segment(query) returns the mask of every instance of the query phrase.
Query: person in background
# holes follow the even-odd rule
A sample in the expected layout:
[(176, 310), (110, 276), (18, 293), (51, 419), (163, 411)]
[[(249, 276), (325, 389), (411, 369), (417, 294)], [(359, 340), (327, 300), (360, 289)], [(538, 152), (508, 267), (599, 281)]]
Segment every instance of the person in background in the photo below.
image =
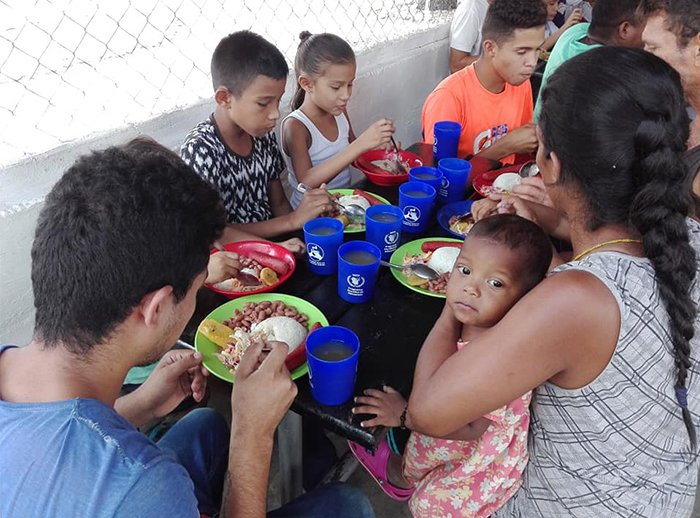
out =
[(597, 47), (604, 45), (609, 45), (641, 48), (642, 44), (641, 36), (645, 26), (645, 18), (639, 14), (637, 10), (641, 0), (599, 0), (596, 4), (593, 11), (593, 20), (589, 23), (578, 23), (561, 35), (548, 58), (534, 112), (533, 120), (536, 122), (539, 114), (541, 94), (547, 84), (549, 78), (560, 65), (570, 58)]
[(482, 53), (482, 28), (488, 7), (494, 0), (462, 0), (455, 10), (450, 28), (449, 70), (454, 73), (475, 62)]
[(288, 161), (289, 181), (292, 188), (291, 206), (296, 209), (301, 205), (303, 195), (297, 187), (299, 183), (314, 188), (323, 185), (332, 189), (350, 187), (351, 179), (349, 166), (360, 154), (375, 148), (389, 145), (395, 128), (391, 120), (380, 118), (356, 139), (347, 114), (347, 105), (350, 99), (356, 72), (355, 54), (348, 43), (336, 35), (327, 33), (313, 34), (305, 31), (300, 34), (300, 42), (295, 59), (295, 70), (297, 78), (297, 89), (292, 102), (292, 111), (283, 121), (281, 127), (284, 154)]
[(558, 0), (544, 0), (547, 8), (547, 22), (545, 26), (545, 40), (541, 48), (545, 51), (550, 51), (554, 46), (561, 35), (569, 28), (582, 20), (582, 11), (579, 9), (574, 9), (564, 23), (560, 26), (556, 25), (554, 21), (558, 11), (559, 4)]
[[(80, 157), (53, 187), (40, 214), (32, 248), (32, 278), (36, 315), (33, 341), (24, 347), (1, 346), (0, 354), (0, 516), (141, 517), (198, 517), (202, 514), (241, 517), (264, 516), (274, 432), (298, 390), (283, 365), (289, 348), (281, 342), (268, 342), (269, 354), (262, 353), (263, 343), (253, 344), (243, 357), (231, 395), (231, 434), (222, 416), (207, 407), (194, 410), (176, 423), (156, 445), (137, 429), (145, 421), (166, 415), (188, 396), (199, 402), (205, 396), (207, 376), (200, 352), (169, 350), (194, 312), (197, 291), (204, 283), (210, 247), (224, 229), (225, 213), (217, 193), (174, 154), (152, 142), (136, 141)], [(345, 485), (330, 485), (296, 499), (269, 516), (375, 516), (364, 495)], [(127, 396), (118, 396), (128, 369), (163, 357), (146, 382)]]
[(536, 66), (540, 47), (544, 39), (544, 27), (546, 20), (546, 9), (542, 0), (496, 0), (489, 6), (483, 28), (483, 46), (484, 52), (476, 62), (443, 80), (427, 97), (422, 110), (422, 122), (423, 140), (432, 145), (434, 138), (433, 127), (437, 121), (455, 121), (461, 124), (462, 129), (458, 150), (458, 156), (478, 155), (487, 158), (513, 164), (516, 153), (533, 153), (537, 146), (534, 128), (530, 123), (532, 118), (532, 93), (529, 79)]
[(687, 151), (684, 158), (688, 166), (694, 174), (693, 191), (696, 197), (696, 214), (700, 214), (700, 198), (700, 174), (700, 116), (700, 61), (697, 56), (700, 55), (700, 0), (643, 0), (641, 8), (644, 14), (648, 16), (647, 24), (642, 37), (645, 49), (668, 62), (680, 74), (686, 100), (692, 109), (694, 118), (691, 123)]
[(212, 79), (215, 92), (216, 109), (208, 119), (199, 124), (187, 135), (180, 151), (181, 156), (198, 175), (217, 188), (226, 209), (228, 226), (224, 233), (223, 242), (235, 241), (237, 237), (231, 230), (238, 230), (266, 238), (274, 237), (300, 229), (304, 223), (333, 208), (329, 195), (324, 189), (313, 189), (307, 192), (298, 208), (293, 212), (284, 192), (280, 177), (286, 166), (273, 131), (280, 116), (279, 103), (284, 92), (289, 70), (284, 57), (276, 47), (260, 36), (249, 31), (239, 31), (223, 38), (214, 51), (211, 64)]

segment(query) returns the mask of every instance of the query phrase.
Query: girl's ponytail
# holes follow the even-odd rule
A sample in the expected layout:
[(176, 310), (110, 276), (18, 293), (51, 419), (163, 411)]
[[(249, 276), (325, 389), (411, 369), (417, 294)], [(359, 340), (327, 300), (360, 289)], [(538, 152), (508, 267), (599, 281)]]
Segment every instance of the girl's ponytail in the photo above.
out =
[(326, 64), (338, 64), (355, 63), (355, 56), (353, 50), (347, 42), (334, 34), (324, 33), (312, 35), (309, 31), (302, 31), (299, 36), (300, 41), (295, 58), (295, 72), (297, 79), (297, 88), (291, 102), (292, 111), (300, 108), (304, 101), (305, 92), (298, 82), (299, 76), (303, 73), (313, 77), (321, 75)]

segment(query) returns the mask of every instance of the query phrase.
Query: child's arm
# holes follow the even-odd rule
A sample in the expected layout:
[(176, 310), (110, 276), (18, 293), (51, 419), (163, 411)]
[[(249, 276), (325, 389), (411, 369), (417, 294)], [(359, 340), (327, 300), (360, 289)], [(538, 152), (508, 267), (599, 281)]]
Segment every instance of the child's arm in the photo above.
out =
[(297, 180), (311, 187), (317, 187), (324, 183), (328, 183), (361, 154), (366, 151), (387, 144), (394, 132), (393, 123), (387, 119), (378, 120), (356, 139), (351, 142), (347, 147), (323, 163), (313, 166), (308, 152), (311, 142), (308, 130), (300, 121), (290, 117), (285, 123), (283, 129), (283, 144), (284, 148), (291, 158), (292, 164)]
[(552, 49), (558, 40), (561, 35), (569, 28), (573, 25), (581, 21), (583, 14), (581, 8), (577, 8), (572, 11), (569, 17), (561, 27), (555, 32), (547, 38), (541, 47), (543, 50), (548, 51)]
[[(393, 387), (385, 386), (381, 390), (366, 389), (363, 396), (356, 397), (354, 401), (357, 405), (351, 410), (355, 414), (366, 414), (376, 416), (359, 423), (363, 427), (371, 427), (378, 426), (397, 427), (403, 425), (411, 430), (409, 415), (404, 417), (404, 423), (401, 422), (401, 416), (407, 407), (407, 402)], [(479, 438), (492, 422), (485, 418), (480, 418), (441, 438), (453, 440), (473, 440)]]
[[(330, 196), (325, 189), (311, 189), (305, 193), (300, 205), (295, 211), (292, 212), (280, 182), (277, 178), (270, 183), (269, 195), (274, 217), (268, 220), (251, 223), (232, 224), (228, 226), (236, 230), (259, 235), (265, 238), (269, 238), (292, 232), (301, 229), (305, 222), (320, 216), (322, 213), (331, 211), (333, 207)], [(283, 204), (279, 198), (283, 198)]]

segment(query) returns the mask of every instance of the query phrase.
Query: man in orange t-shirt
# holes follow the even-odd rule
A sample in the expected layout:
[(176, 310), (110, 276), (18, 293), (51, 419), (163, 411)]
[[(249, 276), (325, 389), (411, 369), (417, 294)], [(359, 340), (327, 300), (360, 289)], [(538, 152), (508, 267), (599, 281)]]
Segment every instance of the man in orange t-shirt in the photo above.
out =
[(478, 154), (482, 157), (513, 164), (515, 154), (534, 153), (537, 143), (534, 126), (530, 124), (533, 111), (532, 93), (529, 79), (535, 69), (539, 48), (544, 41), (544, 27), (546, 20), (546, 8), (542, 0), (496, 0), (489, 7), (483, 27), (483, 52), (478, 61), (443, 80), (426, 99), (422, 112), (422, 126), (425, 143), (432, 144), (434, 139), (433, 128), (437, 121), (457, 121), (463, 126), (457, 155), (461, 157)]

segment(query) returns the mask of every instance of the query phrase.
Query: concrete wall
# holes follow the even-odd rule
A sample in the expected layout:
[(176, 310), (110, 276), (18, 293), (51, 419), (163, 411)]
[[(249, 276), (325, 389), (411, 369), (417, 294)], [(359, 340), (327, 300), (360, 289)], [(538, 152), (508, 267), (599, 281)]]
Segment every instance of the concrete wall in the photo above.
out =
[[(30, 276), (30, 250), (37, 218), (44, 198), (63, 172), (79, 156), (89, 151), (124, 142), (140, 134), (147, 134), (169, 147), (176, 149), (188, 131), (212, 111), (212, 102), (206, 101), (135, 126), (122, 129), (61, 147), (0, 171), (0, 343), (24, 344), (30, 339), (33, 325), (33, 309)], [(447, 73), (448, 26), (444, 26), (398, 40), (382, 44), (359, 55), (357, 78), (348, 111), (357, 135), (379, 117), (385, 116), (394, 119), (397, 127), (396, 138), (406, 146), (420, 139), (420, 111), (425, 97)], [(287, 110), (295, 85), (291, 76), (282, 105)]]

